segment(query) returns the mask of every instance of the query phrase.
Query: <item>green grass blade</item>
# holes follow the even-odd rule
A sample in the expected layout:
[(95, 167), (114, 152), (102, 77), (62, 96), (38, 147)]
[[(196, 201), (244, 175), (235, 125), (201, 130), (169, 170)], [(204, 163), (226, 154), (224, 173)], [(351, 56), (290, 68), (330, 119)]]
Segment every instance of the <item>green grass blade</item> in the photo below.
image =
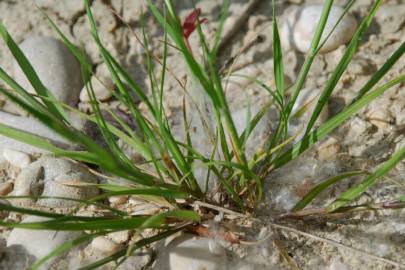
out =
[[(7, 31), (3, 24), (0, 21), (0, 35), (3, 39), (17, 62), (36, 92), (40, 97), (43, 96), (56, 100), (52, 94), (43, 84), (30, 63), (18, 46)], [(49, 110), (51, 112), (61, 119), (67, 120), (67, 116), (61, 107), (52, 102), (46, 101), (48, 100), (42, 99), (44, 103)]]
[(263, 118), (273, 104), (273, 102), (271, 102), (266, 105), (254, 115), (254, 117), (250, 120), (249, 125), (248, 127), (244, 129), (240, 136), (240, 140), (248, 140), (251, 134), (254, 130), (258, 124)]
[(285, 83), (284, 80), (284, 70), (283, 63), (282, 50), (280, 38), (277, 23), (275, 12), (275, 2), (276, 1), (272, 0), (273, 18), (273, 46), (274, 76), (276, 84), (276, 88), (279, 94), (283, 99), (284, 95)]
[(358, 95), (357, 96), (352, 102), (353, 103), (359, 99), (372, 89), (373, 86), (377, 84), (380, 80), (382, 78), (383, 78), (386, 73), (391, 70), (392, 66), (404, 55), (405, 51), (405, 40), (401, 45), (390, 57), (383, 65), (372, 77), (360, 90)]
[(48, 139), (17, 129), (4, 125), (0, 123), (0, 134), (14, 139), (19, 141), (48, 151), (58, 156), (63, 156), (76, 159), (82, 161), (94, 164), (97, 164), (97, 157), (91, 153), (83, 151), (69, 151), (56, 146)]
[(229, 13), (230, 0), (224, 0), (222, 3), (221, 14), (219, 19), (219, 23), (215, 36), (215, 41), (213, 46), (211, 50), (213, 55), (217, 55), (221, 43), (221, 39), (225, 22), (228, 17)]
[(303, 209), (314, 199), (322, 192), (328, 188), (329, 187), (347, 178), (360, 175), (362, 175), (367, 174), (361, 171), (355, 171), (351, 172), (347, 172), (330, 178), (324, 181), (310, 190), (293, 208), (292, 211), (298, 211)]
[(0, 79), (4, 82), (12, 89), (27, 103), (34, 108), (42, 113), (46, 114), (50, 114), (49, 113), (46, 107), (42, 104), (24, 89), (14, 80), (0, 67)]
[(192, 55), (188, 50), (183, 38), (183, 32), (179, 21), (174, 11), (173, 6), (169, 6), (170, 4), (169, 2), (166, 6), (169, 12), (167, 20), (162, 15), (155, 5), (153, 4), (151, 0), (147, 0), (148, 6), (151, 12), (158, 21), (160, 25), (166, 29), (168, 33), (175, 42), (179, 48), (183, 55), (189, 67), (194, 75), (198, 80), (201, 84), (203, 88), (207, 93), (210, 97), (216, 107), (220, 106), (219, 100), (209, 81), (208, 77), (204, 70), (196, 61)]
[[(127, 218), (89, 217), (80, 217), (64, 216), (51, 220), (39, 222), (19, 223), (0, 221), (0, 226), (3, 226), (7, 228), (19, 228), (37, 230), (55, 230), (66, 231), (103, 230), (114, 230), (139, 229), (153, 228), (158, 229), (167, 224), (167, 218), (174, 218), (183, 221), (191, 221), (196, 222), (200, 221), (200, 217), (196, 212), (187, 210), (172, 210), (174, 211), (169, 211), (153, 216), (134, 216)], [(0, 204), (1, 208), (4, 206)]]
[(318, 47), (316, 51), (318, 53), (320, 50), (326, 43), (334, 32), (335, 30), (343, 19), (345, 15), (349, 12), (350, 8), (352, 7), (356, 0), (350, 0), (345, 6), (345, 7), (341, 15), (331, 30), (325, 38)]
[[(64, 217), (64, 215), (60, 214), (53, 213), (42, 211), (24, 208), (14, 206), (6, 204), (0, 202), (0, 210), (3, 211), (7, 211), (20, 213), (25, 214), (38, 216), (51, 218), (55, 218)], [(0, 197), (3, 199), (7, 199), (7, 197), (2, 197), (4, 196)]]
[[(0, 203), (0, 210), (14, 212), (22, 214), (33, 215), (42, 217), (55, 218), (61, 218), (65, 221), (73, 220), (74, 221), (82, 221), (100, 219), (100, 218), (89, 217), (83, 216), (76, 216), (64, 214), (58, 214), (45, 211), (41, 210), (37, 210), (13, 206)], [(86, 205), (95, 205), (101, 208), (109, 210), (120, 216), (127, 216), (127, 213), (114, 209), (100, 203), (96, 203), (89, 200), (88, 201), (56, 196), (41, 196), (37, 197), (29, 196), (1, 196), (0, 198), (9, 200), (18, 199), (51, 199), (49, 198), (55, 199), (71, 201), (77, 202)]]
[(99, 260), (84, 267), (79, 268), (78, 270), (87, 270), (100, 269), (98, 268), (110, 262), (118, 260), (121, 257), (125, 256), (127, 248), (124, 248), (119, 251), (109, 256), (107, 256)]
[(5, 227), (14, 228), (19, 228), (37, 230), (52, 230), (73, 231), (96, 230), (125, 229), (131, 229), (140, 228), (144, 222), (149, 218), (147, 217), (131, 217), (133, 218), (121, 219), (106, 219), (102, 220), (96, 219), (89, 221), (76, 222), (66, 221), (65, 222), (64, 218), (41, 222), (23, 223), (11, 223), (0, 221), (0, 225)]
[(48, 21), (53, 29), (57, 32), (59, 36), (70, 51), (74, 54), (76, 58), (80, 63), (82, 68), (83, 68), (83, 66), (85, 71), (91, 73), (92, 71), (92, 66), (89, 62), (84, 52), (80, 50), (66, 37), (60, 29), (47, 14), (45, 11), (40, 8), (39, 9), (41, 13)]
[(196, 212), (187, 210), (172, 210), (174, 211), (170, 211), (163, 213), (158, 214), (151, 216), (146, 220), (145, 220), (140, 228), (157, 228), (164, 224), (166, 220), (167, 217), (173, 218), (184, 221), (188, 221), (199, 222), (201, 219), (199, 215)]
[(322, 36), (333, 2), (333, 0), (326, 0), (320, 17), (319, 22), (310, 46), (309, 52), (301, 69), (299, 73), (297, 81), (294, 87), (292, 95), (290, 100), (287, 105), (286, 110), (286, 114), (289, 118), (293, 107), (302, 88), (306, 80), (308, 73), (316, 55), (318, 46)]
[(183, 199), (188, 198), (191, 196), (189, 194), (179, 190), (174, 190), (158, 188), (151, 188), (153, 187), (146, 189), (140, 189), (128, 188), (124, 190), (115, 191), (111, 191), (100, 195), (93, 198), (92, 200), (98, 200), (115, 196), (132, 195), (141, 195), (158, 196), (163, 198), (174, 199)]
[[(0, 93), (2, 93), (12, 101), (34, 116), (45, 125), (70, 141), (78, 143), (87, 147), (89, 154), (87, 154), (87, 158), (91, 157), (91, 154), (98, 158), (92, 159), (93, 164), (95, 162), (108, 171), (117, 175), (142, 184), (149, 185), (155, 184), (153, 177), (138, 170), (132, 167), (128, 167), (114, 159), (109, 152), (106, 151), (85, 135), (79, 131), (69, 127), (51, 115), (41, 113), (27, 104), (19, 98), (13, 95), (0, 87)], [(27, 141), (32, 140), (41, 141), (37, 138), (30, 136), (22, 137), (21, 135), (15, 134), (16, 129), (12, 129), (8, 128), (7, 131), (11, 136), (14, 133), (16, 139), (23, 139)], [(50, 145), (42, 141), (42, 144), (38, 147), (45, 146), (49, 149)], [(80, 152), (76, 155), (80, 156)], [(55, 151), (58, 149), (52, 149)]]
[(91, 234), (87, 235), (71, 240), (69, 240), (64, 243), (56, 248), (51, 252), (47, 255), (43, 257), (38, 260), (31, 266), (31, 270), (37, 270), (41, 269), (41, 267), (45, 262), (54, 257), (56, 257), (72, 249), (73, 248), (91, 240), (95, 237), (103, 234), (105, 233), (94, 233), (96, 234)]
[[(191, 167), (186, 161), (183, 155), (175, 141), (168, 127), (163, 122), (157, 122), (161, 136), (165, 143), (165, 145), (170, 152), (173, 158), (176, 162), (176, 164), (184, 175), (188, 175), (187, 183), (192, 191), (198, 196), (201, 196), (202, 194), (196, 181), (191, 172)], [(128, 97), (125, 99), (130, 100), (130, 98), (123, 85), (114, 68), (114, 63), (112, 59), (105, 49), (102, 45), (97, 31), (96, 24), (93, 18), (89, 3), (87, 0), (85, 0), (85, 5), (93, 36), (105, 61), (116, 84), (122, 95)], [(149, 138), (153, 138), (154, 134), (147, 129), (146, 122), (143, 117), (138, 111), (136, 107), (130, 102), (126, 103), (131, 109), (133, 113), (137, 116), (137, 119), (140, 123), (140, 127), (151, 134), (148, 134)], [(152, 112), (156, 117), (157, 115), (154, 108)], [(157, 140), (155, 144), (158, 144)]]
[(300, 70), (297, 80), (293, 88), (291, 97), (283, 111), (284, 113), (283, 120), (279, 122), (276, 131), (271, 140), (268, 144), (267, 148), (270, 149), (279, 144), (280, 141), (284, 140), (287, 134), (287, 130), (288, 124), (294, 104), (295, 104), (299, 94), (304, 85), (310, 69), (315, 58), (318, 52), (317, 48), (321, 39), (329, 14), (333, 4), (333, 0), (326, 0), (324, 4), (322, 12), (313, 38), (312, 39), (310, 48), (303, 65)]
[[(113, 261), (117, 261), (120, 258), (126, 256), (131, 256), (134, 251), (143, 247), (151, 244), (162, 239), (165, 239), (170, 236), (178, 232), (183, 229), (183, 227), (179, 227), (179, 228), (164, 231), (154, 236), (142, 239), (138, 241), (131, 246), (127, 248), (124, 248), (117, 252), (111, 255), (104, 258), (79, 269), (77, 270), (88, 270), (97, 269), (101, 266)], [(117, 266), (124, 261), (125, 261), (125, 258), (124, 258)]]
[(351, 202), (357, 198), (368, 189), (377, 183), (380, 178), (386, 174), (400, 162), (405, 158), (405, 146), (391, 156), (391, 158), (380, 166), (374, 173), (364, 179), (360, 184), (353, 187), (343, 193), (337, 200), (327, 207), (327, 212), (332, 212), (347, 204)]
[(322, 93), (317, 103), (309, 121), (307, 125), (306, 134), (310, 132), (324, 107), (328, 102), (332, 93), (341, 77), (346, 70), (356, 51), (362, 38), (362, 37), (369, 27), (373, 18), (382, 2), (381, 0), (377, 0), (374, 4), (371, 10), (367, 16), (361, 23), (353, 37), (340, 61), (326, 84), (325, 88)]
[(289, 150), (274, 160), (273, 163), (274, 168), (278, 168), (297, 157), (315, 143), (323, 138), (332, 131), (345, 121), (356, 113), (362, 108), (381, 95), (390, 88), (405, 81), (405, 75), (403, 75), (398, 77), (379, 87), (375, 90), (366, 94), (360, 99), (348, 107), (340, 113), (326, 122), (317, 129), (311, 132)]
[(256, 84), (268, 92), (273, 99), (279, 106), (281, 108), (283, 108), (283, 97), (281, 96), (280, 95), (278, 91), (274, 91), (267, 85), (262, 81), (254, 77), (249, 76), (241, 74), (231, 74), (232, 77), (238, 77), (245, 78)]

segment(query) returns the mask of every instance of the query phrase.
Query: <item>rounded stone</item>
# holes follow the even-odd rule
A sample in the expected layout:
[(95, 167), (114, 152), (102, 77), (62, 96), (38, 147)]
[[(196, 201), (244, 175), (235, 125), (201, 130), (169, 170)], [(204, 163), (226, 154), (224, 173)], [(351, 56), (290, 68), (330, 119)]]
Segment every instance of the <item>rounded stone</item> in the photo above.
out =
[[(56, 99), (72, 106), (76, 105), (78, 100), (80, 91), (82, 87), (82, 81), (80, 65), (76, 58), (62, 42), (52, 37), (38, 36), (33, 36), (25, 40), (20, 44), (20, 48), (31, 64), (44, 85), (53, 94)], [(14, 64), (14, 75), (17, 82), (24, 88), (31, 93), (36, 93), (16, 61)]]
[[(303, 88), (300, 92), (294, 105), (292, 111), (293, 116), (289, 124), (289, 136), (296, 136), (294, 142), (301, 140), (304, 134), (303, 129), (309, 121), (316, 106), (318, 101), (321, 94), (321, 90), (312, 88)], [(314, 126), (316, 127), (327, 121), (329, 117), (329, 108), (328, 104), (325, 104), (317, 119)]]
[(157, 265), (163, 267), (163, 269), (172, 270), (198, 270), (202, 269), (207, 270), (217, 270), (224, 269), (227, 263), (227, 257), (224, 249), (216, 249), (215, 254), (213, 254), (210, 250), (209, 244), (210, 240), (205, 238), (197, 237), (186, 234), (175, 238), (163, 249), (160, 258), (158, 254), (158, 258)]
[(27, 166), (31, 163), (31, 158), (28, 154), (18, 151), (10, 149), (4, 149), (3, 151), (3, 155), (4, 157), (11, 165), (16, 167), (23, 168)]
[(225, 253), (224, 247), (219, 243), (216, 241), (211, 239), (208, 243), (209, 249), (210, 252), (215, 255), (220, 256)]
[[(112, 97), (112, 91), (114, 87), (113, 80), (109, 77), (103, 77), (105, 76), (99, 77), (93, 76), (90, 81), (95, 95), (96, 99), (100, 101), (104, 101), (107, 100)], [(86, 86), (81, 90), (80, 97), (80, 101), (85, 102), (90, 102), (90, 97)]]
[[(323, 5), (307, 5), (299, 8), (293, 8), (289, 13), (281, 29), (281, 34), (282, 42), (301, 52), (305, 53), (309, 51), (313, 37), (320, 19), (323, 8)], [(357, 28), (357, 22), (353, 16), (347, 13), (340, 22), (328, 40), (320, 50), (321, 53), (329, 52), (350, 41)], [(344, 8), (337, 6), (332, 6), (320, 43), (327, 37), (344, 12)]]
[(112, 254), (116, 252), (120, 249), (120, 245), (115, 243), (115, 242), (102, 236), (101, 236), (94, 238), (92, 242), (91, 241), (91, 246), (93, 249), (98, 251), (102, 253), (107, 256)]
[[(83, 186), (83, 184), (90, 183), (97, 183), (97, 178), (93, 175), (84, 167), (79, 164), (63, 159), (57, 158), (50, 156), (44, 156), (23, 169), (15, 181), (13, 195), (18, 196), (28, 196), (65, 197), (75, 199), (88, 199), (97, 195), (99, 192), (98, 188), (91, 186)], [(54, 198), (42, 198), (35, 202), (39, 205), (47, 207), (70, 207), (76, 205), (78, 202)], [(33, 202), (29, 199), (12, 200), (12, 203), (23, 204), (29, 204)]]
[(106, 237), (111, 240), (117, 244), (123, 244), (128, 241), (131, 235), (131, 232), (128, 230), (122, 230), (124, 231), (119, 231), (107, 234)]
[(336, 259), (334, 259), (331, 263), (328, 268), (330, 270), (347, 270), (350, 268), (347, 265)]
[[(7, 239), (7, 245), (8, 249), (18, 246), (23, 248), (28, 254), (34, 256), (37, 260), (47, 255), (55, 249), (67, 241), (74, 239), (80, 236), (81, 233), (76, 232), (64, 231), (38, 230), (34, 230), (15, 228), (11, 232)], [(22, 223), (40, 222), (49, 221), (49, 219), (47, 218), (35, 216), (28, 216), (23, 219)], [(52, 263), (56, 258), (52, 257), (41, 269), (48, 269)]]
[(108, 199), (111, 205), (116, 206), (124, 204), (128, 201), (128, 196), (124, 196), (126, 195), (122, 196), (117, 196), (109, 197)]

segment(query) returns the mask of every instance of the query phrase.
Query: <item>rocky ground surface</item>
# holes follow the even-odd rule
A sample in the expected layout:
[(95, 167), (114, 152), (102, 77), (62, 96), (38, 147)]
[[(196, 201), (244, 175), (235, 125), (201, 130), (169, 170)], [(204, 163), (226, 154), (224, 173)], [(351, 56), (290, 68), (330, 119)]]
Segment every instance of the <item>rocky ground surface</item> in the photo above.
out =
[[(300, 231), (271, 226), (274, 215), (287, 211), (313, 186), (329, 177), (348, 170), (372, 170), (405, 143), (405, 97), (404, 84), (385, 93), (302, 157), (270, 175), (266, 187), (268, 198), (260, 209), (258, 219), (245, 223), (246, 233), (254, 243), (235, 247), (214, 241), (185, 235), (159, 243), (155, 247), (142, 250), (127, 260), (119, 269), (241, 269), (290, 269), (294, 263), (285, 264), (286, 254), (301, 269), (398, 269), (405, 266), (405, 210), (369, 212), (331, 219), (295, 222), (286, 226)], [(82, 87), (78, 63), (60, 42), (52, 38), (58, 36), (34, 5), (41, 7), (70, 39), (84, 48), (94, 66), (95, 74), (109, 87), (114, 87), (92, 39), (82, 0), (59, 1), (43, 0), (7, 0), (0, 3), (0, 18), (27, 55), (43, 81), (59, 100), (74, 106), (85, 112), (90, 112), (89, 97)], [(79, 199), (85, 199), (100, 193), (95, 187), (81, 188), (63, 185), (69, 181), (88, 182), (92, 183), (101, 181), (86, 168), (74, 162), (52, 157), (43, 151), (0, 136), (0, 195), (69, 196)], [(224, 43), (221, 47), (221, 61), (225, 64), (233, 57), (238, 56), (232, 67), (234, 73), (255, 77), (274, 86), (271, 17), (271, 1), (231, 0), (230, 16), (226, 22)], [(356, 55), (341, 79), (326, 111), (322, 113), (321, 122), (334, 115), (356, 95), (358, 91), (405, 39), (405, 0), (386, 0), (378, 12)], [(145, 60), (145, 52), (132, 31), (141, 36), (141, 13), (147, 9), (143, 1), (125, 0), (92, 0), (91, 4), (101, 37), (112, 54), (127, 68), (134, 79), (147, 91), (149, 85)], [(320, 0), (276, 1), (284, 49), (285, 80), (290, 83), (296, 80), (311, 38), (310, 28), (316, 26)], [(34, 233), (25, 230), (0, 228), (0, 269), (25, 269), (37, 259), (47, 254), (62, 243), (81, 234), (75, 233), (44, 231)], [(316, 59), (300, 99), (301, 105), (318, 96), (343, 53), (356, 27), (371, 7), (372, 0), (358, 0)], [(132, 231), (124, 231), (98, 238), (48, 263), (46, 269), (73, 269), (119, 250), (124, 244), (136, 241), (141, 235)], [(238, 130), (244, 130), (248, 108), (253, 112), (270, 101), (264, 90), (246, 78), (231, 75), (226, 89)], [(178, 61), (179, 55), (174, 51), (169, 53), (168, 64), (176, 78), (170, 75), (166, 83), (165, 105), (174, 130), (183, 130), (181, 116), (184, 91), (176, 79), (182, 81), (198, 100), (198, 90), (187, 77), (185, 65)], [(5, 98), (0, 95), (0, 122), (46, 137), (58, 144), (73, 149), (77, 148), (34, 120)], [(385, 179), (359, 199), (359, 203), (390, 201), (403, 194), (405, 185), (405, 160)], [(72, 202), (54, 199), (19, 199), (0, 202), (66, 214), (73, 207)], [(159, 211), (159, 206), (135, 198), (115, 197), (107, 201), (110, 205), (132, 213), (147, 214)], [(213, 37), (217, 27), (221, 0), (202, 0), (196, 2), (209, 22), (203, 26), (208, 36)], [(29, 89), (29, 85), (4, 45), (0, 42), (0, 66)], [(250, 154), (268, 132), (274, 128), (274, 112), (269, 111), (248, 143)], [(150, 14), (146, 14), (144, 21), (153, 51), (158, 52), (162, 49), (162, 32)], [(94, 86), (98, 100), (125, 116), (126, 108), (121, 105), (95, 79)], [(340, 192), (356, 183), (355, 179), (341, 183), (315, 201), (312, 206), (322, 206), (332, 201)], [(2, 212), (0, 217), (6, 220), (31, 222), (43, 220), (37, 217)], [(193, 10), (192, 1), (174, 1), (182, 19)], [(385, 81), (405, 72), (405, 60), (401, 59), (386, 76)], [(78, 119), (74, 126), (93, 136), (98, 136), (93, 127)], [(103, 215), (102, 210), (95, 207), (87, 207), (79, 210), (80, 215)], [(193, 137), (203, 151), (206, 138), (197, 128)], [(332, 14), (336, 20), (342, 10), (336, 6), (343, 5), (348, 1), (336, 1)], [(190, 39), (192, 49), (198, 51), (197, 34)], [(299, 131), (300, 121), (291, 126), (292, 133)], [(114, 265), (107, 265), (102, 269), (112, 269)]]

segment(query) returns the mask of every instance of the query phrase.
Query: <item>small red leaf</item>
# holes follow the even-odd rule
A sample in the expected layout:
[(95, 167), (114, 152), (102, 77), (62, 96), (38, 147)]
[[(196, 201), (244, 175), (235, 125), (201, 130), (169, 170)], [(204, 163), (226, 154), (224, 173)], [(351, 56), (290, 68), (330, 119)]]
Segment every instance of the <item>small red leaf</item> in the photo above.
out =
[(186, 17), (182, 25), (183, 31), (183, 35), (187, 40), (189, 37), (195, 30), (197, 28), (198, 22), (201, 24), (207, 22), (207, 19), (198, 20), (201, 13), (201, 9), (200, 8), (196, 8)]

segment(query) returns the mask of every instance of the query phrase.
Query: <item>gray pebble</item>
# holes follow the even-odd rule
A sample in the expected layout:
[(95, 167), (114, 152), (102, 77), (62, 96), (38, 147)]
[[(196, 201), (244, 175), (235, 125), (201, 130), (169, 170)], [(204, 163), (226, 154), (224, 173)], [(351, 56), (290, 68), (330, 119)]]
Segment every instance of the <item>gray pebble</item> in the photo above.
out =
[[(50, 37), (34, 36), (27, 39), (20, 44), (20, 48), (30, 62), (42, 82), (54, 96), (58, 100), (75, 107), (77, 103), (82, 85), (81, 71), (79, 62), (66, 46), (60, 41)], [(34, 90), (24, 74), (16, 62), (14, 64), (14, 78), (19, 84), (29, 92), (34, 93)]]
[[(91, 83), (95, 96), (99, 101), (103, 101), (107, 100), (112, 97), (112, 91), (114, 87), (113, 80), (109, 77), (97, 77), (93, 76), (91, 79)], [(88, 87), (84, 86), (80, 93), (80, 101), (85, 102), (90, 102), (90, 97), (88, 93), (87, 88)]]
[[(12, 249), (18, 247), (23, 248), (24, 251), (35, 258), (35, 259), (39, 259), (47, 255), (51, 252), (56, 248), (67, 241), (79, 237), (80, 233), (75, 232), (61, 231), (37, 230), (32, 230), (15, 228), (11, 232), (7, 239), (7, 245), (8, 249)], [(47, 218), (34, 216), (29, 216), (23, 219), (22, 223), (38, 222), (42, 222), (48, 220)], [(49, 269), (49, 267), (56, 258), (55, 257), (50, 259), (47, 263), (45, 263), (41, 269)]]
[(157, 261), (157, 269), (172, 270), (198, 270), (202, 269), (209, 270), (217, 270), (224, 269), (227, 263), (227, 257), (224, 249), (215, 249), (215, 254), (210, 251), (209, 243), (210, 239), (196, 237), (189, 235), (181, 235), (169, 243), (165, 248), (161, 250), (162, 254), (158, 254)]
[[(97, 195), (99, 191), (96, 187), (72, 186), (65, 185), (67, 184), (97, 183), (97, 178), (88, 172), (87, 169), (80, 165), (64, 159), (57, 158), (50, 156), (44, 156), (38, 160), (22, 170), (15, 181), (13, 195), (22, 196), (49, 196), (66, 197), (76, 199), (87, 199)], [(37, 200), (38, 205), (49, 207), (70, 207), (76, 205), (77, 202), (53, 198), (45, 199), (46, 198)], [(12, 203), (23, 204), (28, 204), (33, 203), (28, 199), (12, 200)]]
[(27, 154), (23, 152), (17, 151), (10, 149), (4, 149), (3, 151), (3, 155), (6, 160), (12, 165), (16, 167), (23, 168), (27, 166), (31, 163), (31, 157)]
[[(56, 145), (61, 146), (65, 148), (71, 148), (69, 142), (59, 135), (54, 132), (34, 118), (29, 118), (17, 116), (7, 113), (0, 111), (0, 123), (6, 125), (10, 127), (16, 128), (48, 139)], [(0, 151), (4, 150), (5, 148), (17, 151), (21, 151), (29, 154), (36, 153), (43, 153), (47, 151), (38, 148), (18, 141), (2, 135), (0, 135)]]
[(113, 254), (117, 252), (121, 247), (121, 246), (113, 241), (102, 236), (100, 236), (95, 238), (94, 238), (92, 242), (91, 243), (91, 247), (95, 250), (101, 253), (106, 256), (112, 255)]

